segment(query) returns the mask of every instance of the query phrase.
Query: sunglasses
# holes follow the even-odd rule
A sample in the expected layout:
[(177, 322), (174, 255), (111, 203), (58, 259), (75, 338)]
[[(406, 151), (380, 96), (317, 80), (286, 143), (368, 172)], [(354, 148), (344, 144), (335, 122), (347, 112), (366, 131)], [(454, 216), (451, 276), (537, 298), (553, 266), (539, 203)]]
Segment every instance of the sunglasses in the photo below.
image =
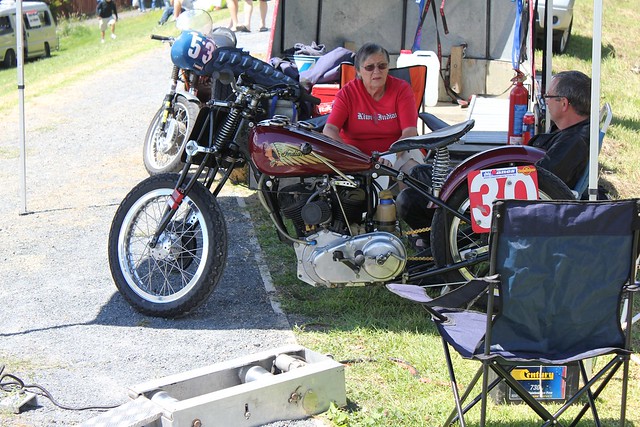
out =
[(374, 69), (382, 70), (386, 70), (388, 67), (388, 63), (381, 63), (377, 64), (371, 64), (361, 67), (368, 72), (370, 72), (374, 71)]
[(566, 96), (556, 95), (550, 95), (547, 94), (543, 95), (543, 97), (545, 100), (548, 99), (565, 98), (566, 98)]

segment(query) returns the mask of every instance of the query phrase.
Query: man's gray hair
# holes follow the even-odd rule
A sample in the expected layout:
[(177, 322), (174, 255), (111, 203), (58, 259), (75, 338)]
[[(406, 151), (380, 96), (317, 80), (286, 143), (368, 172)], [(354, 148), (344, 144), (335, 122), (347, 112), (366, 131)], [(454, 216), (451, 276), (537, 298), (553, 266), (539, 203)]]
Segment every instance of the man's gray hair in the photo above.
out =
[(555, 94), (561, 96), (566, 97), (568, 101), (579, 115), (587, 116), (590, 115), (591, 91), (591, 79), (586, 75), (579, 71), (565, 71), (557, 73), (552, 77), (555, 82)]

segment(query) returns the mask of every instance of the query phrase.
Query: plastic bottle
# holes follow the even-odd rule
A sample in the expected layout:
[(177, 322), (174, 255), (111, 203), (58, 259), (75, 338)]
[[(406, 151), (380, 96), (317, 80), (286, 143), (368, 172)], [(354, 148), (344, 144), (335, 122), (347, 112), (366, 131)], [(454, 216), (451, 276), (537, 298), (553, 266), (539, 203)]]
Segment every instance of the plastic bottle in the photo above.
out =
[(438, 97), (440, 69), (440, 62), (436, 53), (432, 51), (419, 51), (411, 52), (411, 50), (401, 50), (396, 62), (396, 66), (399, 68), (415, 65), (425, 65), (427, 69), (424, 96), (424, 102), (425, 106), (435, 106), (438, 102)]
[(374, 215), (374, 223), (379, 231), (395, 232), (396, 228), (396, 208), (391, 191), (387, 190), (382, 190), (380, 193), (380, 198), (378, 206)]
[(522, 135), (522, 145), (528, 145), (529, 141), (535, 134), (535, 116), (533, 112), (528, 112), (523, 116)]

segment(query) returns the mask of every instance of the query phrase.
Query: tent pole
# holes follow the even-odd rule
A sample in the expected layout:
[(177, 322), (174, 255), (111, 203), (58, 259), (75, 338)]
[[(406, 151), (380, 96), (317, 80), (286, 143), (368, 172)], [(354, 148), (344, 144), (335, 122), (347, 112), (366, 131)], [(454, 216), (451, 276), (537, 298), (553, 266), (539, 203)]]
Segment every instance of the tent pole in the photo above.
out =
[(20, 182), (21, 204), (20, 214), (27, 214), (26, 189), (26, 145), (24, 94), (24, 26), (22, 8), (22, 0), (16, 0), (16, 37), (17, 43), (16, 47), (17, 69), (19, 121), (20, 164)]
[(592, 65), (591, 88), (591, 107), (590, 138), (589, 175), (588, 191), (589, 195), (589, 200), (597, 200), (598, 190), (598, 167), (599, 145), (599, 121), (600, 99), (601, 84), (600, 80), (601, 76), (601, 47), (602, 25), (602, 0), (594, 0), (593, 11)]
[[(552, 60), (553, 52), (552, 54), (553, 31), (553, 0), (547, 0), (545, 6), (544, 28), (545, 34), (544, 40), (545, 42), (544, 50), (545, 48), (544, 81), (544, 86), (543, 90), (546, 92), (551, 82), (552, 72)], [(551, 124), (551, 120), (548, 108), (545, 108), (545, 132), (550, 132)]]

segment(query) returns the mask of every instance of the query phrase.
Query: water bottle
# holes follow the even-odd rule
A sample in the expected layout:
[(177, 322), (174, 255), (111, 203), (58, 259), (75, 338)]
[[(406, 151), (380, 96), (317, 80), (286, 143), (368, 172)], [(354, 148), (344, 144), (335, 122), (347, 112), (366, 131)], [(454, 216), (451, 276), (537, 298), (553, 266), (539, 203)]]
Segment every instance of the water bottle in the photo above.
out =
[(522, 145), (528, 145), (529, 140), (535, 135), (535, 116), (533, 112), (528, 112), (523, 116), (522, 135)]
[(393, 232), (396, 230), (396, 208), (391, 191), (387, 190), (382, 190), (379, 195), (380, 199), (373, 219), (377, 229), (380, 231)]

